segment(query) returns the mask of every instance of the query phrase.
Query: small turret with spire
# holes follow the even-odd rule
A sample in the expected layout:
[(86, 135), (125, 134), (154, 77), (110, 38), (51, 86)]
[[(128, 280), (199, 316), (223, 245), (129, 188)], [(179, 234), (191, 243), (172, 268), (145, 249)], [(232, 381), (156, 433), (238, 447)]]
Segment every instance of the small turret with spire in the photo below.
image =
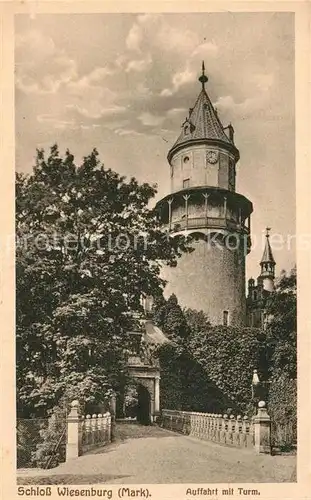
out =
[(251, 277), (248, 281), (247, 313), (247, 322), (248, 326), (265, 328), (266, 322), (266, 301), (270, 294), (274, 290), (275, 268), (276, 263), (274, 259), (269, 239), (271, 228), (267, 227), (265, 237), (265, 246), (260, 264), (261, 272), (257, 279), (257, 284), (255, 284), (255, 280)]
[(271, 292), (274, 290), (275, 266), (276, 264), (273, 255), (269, 239), (270, 233), (271, 228), (267, 227), (266, 230), (266, 237), (265, 246), (262, 258), (260, 264), (261, 269), (260, 280), (263, 284), (264, 290)]

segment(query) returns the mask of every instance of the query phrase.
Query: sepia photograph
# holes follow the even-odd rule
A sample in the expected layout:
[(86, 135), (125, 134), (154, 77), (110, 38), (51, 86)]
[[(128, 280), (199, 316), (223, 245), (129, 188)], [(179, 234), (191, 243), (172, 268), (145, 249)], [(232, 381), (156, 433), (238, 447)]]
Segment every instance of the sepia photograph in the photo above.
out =
[[(43, 495), (39, 485), (56, 485), (58, 496), (84, 495), (116, 498), (108, 485), (130, 485), (118, 490), (120, 496), (152, 496), (146, 485), (185, 484), (182, 498), (260, 495), (257, 483), (297, 483), (297, 464), (297, 246), (307, 244), (308, 235), (296, 234), (295, 18), (294, 11), (151, 12), (147, 12), (17, 13), (14, 17), (15, 152), (15, 224), (16, 478), (19, 495)], [(70, 485), (93, 485), (90, 489), (73, 494)]]

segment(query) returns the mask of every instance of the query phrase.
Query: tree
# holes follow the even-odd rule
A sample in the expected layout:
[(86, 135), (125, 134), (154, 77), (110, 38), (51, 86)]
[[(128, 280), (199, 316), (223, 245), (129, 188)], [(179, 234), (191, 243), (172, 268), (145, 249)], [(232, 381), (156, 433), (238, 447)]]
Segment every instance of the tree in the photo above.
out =
[(269, 297), (266, 311), (268, 316), (267, 335), (267, 340), (269, 359), (269, 387), (268, 406), (270, 415), (272, 419), (272, 436), (274, 444), (285, 450), (290, 449), (296, 441), (297, 437), (297, 325), (297, 281), (296, 268), (293, 268), (288, 274), (284, 270), (277, 281), (275, 290)]
[(141, 312), (140, 295), (161, 294), (164, 283), (159, 273), (163, 262), (173, 266), (183, 250), (188, 250), (182, 238), (171, 239), (164, 236), (156, 214), (147, 207), (157, 191), (154, 186), (139, 183), (133, 178), (128, 181), (100, 163), (96, 150), (84, 158), (80, 166), (76, 166), (73, 155), (68, 151), (62, 158), (55, 144), (46, 158), (43, 150), (38, 150), (35, 167), (31, 176), (17, 175), (16, 184), (16, 286), (17, 388), (18, 413), (24, 416), (43, 415), (61, 400), (79, 399), (83, 402), (95, 403), (109, 397), (112, 390), (118, 391), (127, 381), (126, 361), (130, 346), (128, 332), (131, 328), (133, 312)]
[(160, 299), (156, 302), (154, 315), (154, 319), (157, 325), (162, 328), (165, 333), (171, 338), (175, 337), (185, 339), (189, 336), (189, 328), (185, 317), (182, 309), (178, 302), (176, 295), (172, 294), (167, 301)]
[(293, 268), (287, 275), (284, 270), (276, 283), (275, 291), (271, 293), (267, 302), (266, 312), (269, 319), (267, 327), (267, 337), (270, 356), (270, 375), (273, 376), (286, 372), (290, 379), (295, 379), (297, 370), (297, 281), (296, 268)]
[(206, 329), (211, 327), (208, 317), (203, 311), (198, 311), (191, 309), (188, 308), (183, 311), (184, 316), (187, 322), (192, 337), (198, 334), (203, 331), (206, 331)]

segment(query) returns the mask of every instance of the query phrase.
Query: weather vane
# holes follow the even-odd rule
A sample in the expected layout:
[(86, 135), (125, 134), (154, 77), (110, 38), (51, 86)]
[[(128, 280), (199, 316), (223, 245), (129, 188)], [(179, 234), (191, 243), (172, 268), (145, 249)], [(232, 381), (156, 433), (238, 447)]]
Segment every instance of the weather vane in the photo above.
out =
[(202, 85), (202, 89), (206, 88), (205, 87), (205, 83), (208, 81), (208, 77), (205, 74), (205, 65), (203, 60), (202, 63), (202, 74), (199, 78), (199, 82), (200, 81)]

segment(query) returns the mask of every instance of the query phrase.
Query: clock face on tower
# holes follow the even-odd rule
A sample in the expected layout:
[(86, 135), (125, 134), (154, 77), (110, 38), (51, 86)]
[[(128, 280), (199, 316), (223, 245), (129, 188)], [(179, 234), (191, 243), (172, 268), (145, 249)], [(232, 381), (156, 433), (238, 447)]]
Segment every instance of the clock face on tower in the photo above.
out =
[(217, 151), (213, 150), (209, 150), (208, 152), (207, 150), (206, 156), (207, 162), (210, 164), (216, 164), (218, 160), (219, 154)]

